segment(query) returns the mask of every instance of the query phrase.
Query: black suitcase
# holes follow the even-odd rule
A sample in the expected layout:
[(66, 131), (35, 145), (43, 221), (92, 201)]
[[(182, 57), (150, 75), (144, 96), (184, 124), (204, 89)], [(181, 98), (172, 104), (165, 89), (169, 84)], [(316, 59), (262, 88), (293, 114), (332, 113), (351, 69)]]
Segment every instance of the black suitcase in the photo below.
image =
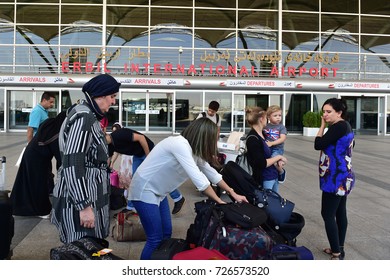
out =
[(175, 254), (184, 251), (189, 250), (189, 245), (186, 240), (177, 238), (168, 238), (170, 239), (163, 240), (154, 252), (152, 253), (151, 258), (153, 260), (171, 260)]
[(1, 163), (2, 167), (0, 171), (0, 230), (0, 259), (10, 259), (12, 255), (11, 246), (12, 239), (14, 235), (14, 219), (12, 215), (12, 207), (11, 202), (9, 198), (9, 191), (4, 191), (5, 185), (5, 167), (6, 159), (3, 155), (1, 158)]

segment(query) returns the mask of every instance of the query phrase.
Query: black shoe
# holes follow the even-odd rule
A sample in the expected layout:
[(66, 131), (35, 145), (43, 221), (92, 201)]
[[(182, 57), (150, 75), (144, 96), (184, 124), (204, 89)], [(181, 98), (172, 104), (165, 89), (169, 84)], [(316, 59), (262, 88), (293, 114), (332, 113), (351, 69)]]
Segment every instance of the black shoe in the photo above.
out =
[(278, 182), (280, 183), (284, 183), (286, 178), (286, 171), (284, 168), (284, 172), (280, 174), (278, 174)]
[(172, 214), (176, 214), (180, 212), (185, 202), (185, 198), (183, 196), (180, 200), (174, 203), (174, 207), (172, 211)]

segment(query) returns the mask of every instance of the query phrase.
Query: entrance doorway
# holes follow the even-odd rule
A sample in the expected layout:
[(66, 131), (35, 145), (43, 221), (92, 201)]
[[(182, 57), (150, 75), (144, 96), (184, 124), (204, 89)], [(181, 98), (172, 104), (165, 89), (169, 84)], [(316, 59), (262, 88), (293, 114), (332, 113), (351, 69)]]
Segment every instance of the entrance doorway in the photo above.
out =
[(378, 97), (345, 97), (341, 97), (346, 101), (348, 110), (348, 114), (347, 118), (356, 134), (371, 134), (376, 135), (378, 132)]
[(124, 126), (139, 131), (172, 131), (172, 103), (173, 93), (145, 92), (134, 92), (122, 91), (122, 120)]

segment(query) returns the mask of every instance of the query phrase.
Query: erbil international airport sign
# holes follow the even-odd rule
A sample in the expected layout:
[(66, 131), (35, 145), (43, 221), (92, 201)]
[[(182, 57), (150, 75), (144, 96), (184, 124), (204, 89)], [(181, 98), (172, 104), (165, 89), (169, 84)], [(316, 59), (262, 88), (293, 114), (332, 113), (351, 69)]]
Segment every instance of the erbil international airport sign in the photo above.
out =
[[(231, 57), (229, 50), (218, 53), (210, 53), (204, 52), (199, 59), (201, 61), (198, 65), (193, 64), (187, 65), (179, 63), (178, 64), (168, 63), (163, 64), (157, 63), (152, 64), (148, 63), (132, 63), (134, 59), (140, 59), (148, 60), (150, 56), (149, 52), (144, 52), (140, 48), (132, 50), (126, 60), (130, 63), (124, 63), (120, 72), (123, 74), (132, 74), (139, 75), (147, 73), (154, 75), (173, 75), (177, 74), (191, 76), (201, 76), (210, 75), (227, 76), (254, 77), (265, 76), (256, 66), (248, 66), (242, 65), (238, 68), (236, 64), (246, 62), (252, 63), (256, 62), (259, 65), (263, 65), (265, 69), (270, 69), (269, 74), (269, 78), (282, 77), (299, 77), (308, 75), (312, 77), (336, 77), (338, 68), (333, 65), (339, 62), (339, 54), (330, 55), (319, 53), (314, 54), (308, 53), (291, 53), (286, 56), (285, 61), (287, 63), (295, 62), (300, 64), (310, 62), (321, 63), (322, 67), (280, 67), (276, 66), (279, 61), (282, 61), (282, 56), (280, 52), (268, 53), (262, 53), (254, 51), (240, 51), (237, 56)], [(70, 73), (74, 74), (103, 72), (110, 73), (111, 71), (107, 62), (100, 62), (117, 60), (121, 54), (119, 49), (113, 53), (102, 50), (97, 56), (97, 63), (86, 60), (90, 52), (88, 48), (73, 49), (71, 48), (67, 54), (61, 54), (61, 72), (66, 74)], [(235, 61), (234, 65), (228, 64), (231, 60)]]

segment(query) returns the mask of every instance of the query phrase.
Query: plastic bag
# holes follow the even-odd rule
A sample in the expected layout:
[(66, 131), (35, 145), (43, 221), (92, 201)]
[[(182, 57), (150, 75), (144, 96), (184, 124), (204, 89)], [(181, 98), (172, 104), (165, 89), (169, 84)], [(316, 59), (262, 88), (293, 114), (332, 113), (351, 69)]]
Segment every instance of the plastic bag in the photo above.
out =
[(121, 161), (120, 168), (118, 173), (119, 179), (119, 188), (125, 189), (129, 188), (132, 178), (132, 156), (124, 155), (121, 156)]

